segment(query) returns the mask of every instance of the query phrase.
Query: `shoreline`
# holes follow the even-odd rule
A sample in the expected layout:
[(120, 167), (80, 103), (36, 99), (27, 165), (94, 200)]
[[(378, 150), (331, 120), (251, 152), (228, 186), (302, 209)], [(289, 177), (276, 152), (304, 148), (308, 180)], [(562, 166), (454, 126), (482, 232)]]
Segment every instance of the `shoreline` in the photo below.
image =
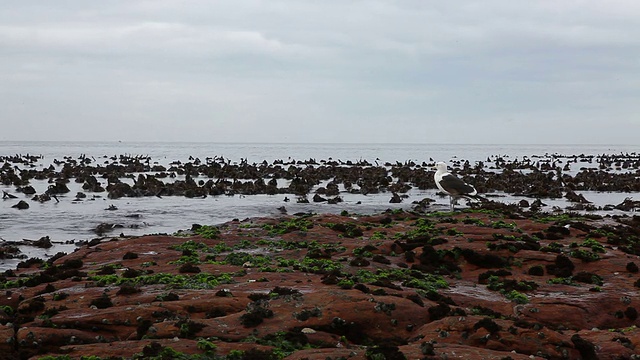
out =
[[(54, 163), (42, 163), (38, 156), (2, 156), (5, 163), (1, 175), (4, 206), (0, 218), (7, 219), (0, 235), (3, 240), (18, 241), (22, 239), (36, 240), (49, 236), (51, 240), (66, 243), (88, 241), (97, 236), (109, 236), (122, 233), (126, 236), (177, 231), (194, 220), (174, 209), (196, 206), (200, 223), (216, 223), (230, 220), (223, 215), (244, 206), (236, 217), (241, 218), (270, 214), (276, 216), (282, 211), (315, 213), (347, 211), (357, 212), (366, 204), (379, 208), (386, 204), (391, 208), (408, 208), (427, 198), (434, 200), (438, 195), (428, 164), (409, 161), (382, 162), (362, 160), (354, 161), (334, 159), (278, 160), (268, 163), (234, 162), (224, 157), (192, 158), (185, 162), (165, 160), (166, 164), (159, 164), (148, 156), (121, 155), (97, 158), (85, 156), (48, 159)], [(453, 172), (474, 185), (484, 195), (506, 203), (517, 203), (524, 209), (535, 206), (542, 211), (564, 210), (604, 215), (630, 213), (640, 208), (640, 201), (634, 201), (633, 196), (640, 196), (640, 184), (635, 178), (640, 168), (640, 155), (629, 154), (574, 155), (533, 155), (529, 157), (490, 156), (486, 160), (473, 163), (463, 159), (454, 159), (450, 164)], [(4, 258), (16, 256), (6, 251)], [(217, 214), (211, 208), (221, 208)]]

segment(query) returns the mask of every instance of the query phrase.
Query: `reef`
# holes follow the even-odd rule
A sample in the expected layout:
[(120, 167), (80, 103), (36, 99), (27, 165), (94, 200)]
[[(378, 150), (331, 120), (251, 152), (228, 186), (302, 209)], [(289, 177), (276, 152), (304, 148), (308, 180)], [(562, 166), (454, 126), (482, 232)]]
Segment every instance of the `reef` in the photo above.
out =
[(481, 208), (470, 208), (454, 213), (392, 210), (374, 216), (343, 212), (338, 215), (306, 214), (236, 220), (221, 225), (195, 224), (191, 229), (164, 236), (110, 237), (86, 243), (72, 253), (57, 255), (49, 259), (29, 259), (0, 276), (0, 345), (3, 359), (283, 359), (520, 359), (637, 359), (640, 352), (639, 307), (640, 217), (636, 215), (604, 216), (524, 210), (518, 206), (488, 202)]
[[(202, 160), (192, 157), (187, 161), (176, 160), (164, 165), (146, 156), (123, 155), (98, 158), (83, 156), (75, 158), (66, 155), (62, 160), (54, 159), (49, 165), (41, 157), (29, 155), (0, 156), (0, 184), (14, 186), (16, 192), (31, 197), (32, 202), (60, 201), (58, 196), (68, 196), (71, 191), (69, 183), (74, 182), (81, 187), (72, 201), (85, 201), (105, 196), (109, 198), (181, 196), (192, 198), (223, 195), (290, 194), (297, 196), (299, 202), (308, 202), (311, 193), (314, 202), (340, 203), (340, 192), (359, 194), (391, 193), (391, 203), (402, 202), (404, 194), (413, 189), (435, 189), (432, 167), (434, 163), (399, 162), (371, 163), (365, 160), (351, 161), (311, 159), (250, 163), (243, 159), (238, 163), (222, 157), (208, 157)], [(538, 199), (556, 199), (564, 197), (574, 204), (572, 210), (613, 210), (616, 204), (605, 207), (592, 205), (588, 199), (574, 191), (607, 191), (640, 192), (640, 183), (636, 179), (640, 166), (640, 153), (626, 154), (578, 155), (548, 154), (513, 159), (506, 156), (492, 156), (483, 161), (456, 160), (450, 163), (453, 172), (475, 186), (479, 193), (503, 193)], [(616, 206), (626, 212), (640, 207), (640, 202), (630, 200)], [(46, 181), (48, 187), (39, 195), (33, 185), (33, 181)], [(30, 204), (23, 199), (13, 205), (16, 209), (27, 210)], [(14, 199), (18, 197), (4, 190), (3, 200)]]

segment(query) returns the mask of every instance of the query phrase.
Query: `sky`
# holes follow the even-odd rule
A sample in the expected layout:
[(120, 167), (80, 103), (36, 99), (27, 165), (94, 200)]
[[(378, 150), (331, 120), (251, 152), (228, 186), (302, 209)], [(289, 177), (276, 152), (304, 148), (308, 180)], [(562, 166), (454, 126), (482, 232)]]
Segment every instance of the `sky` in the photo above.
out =
[(0, 2), (0, 140), (258, 142), (265, 143), (571, 144), (637, 144), (640, 136), (640, 1), (554, 0), (423, 1), (271, 0), (188, 1), (166, 0), (136, 1), (8, 0)]

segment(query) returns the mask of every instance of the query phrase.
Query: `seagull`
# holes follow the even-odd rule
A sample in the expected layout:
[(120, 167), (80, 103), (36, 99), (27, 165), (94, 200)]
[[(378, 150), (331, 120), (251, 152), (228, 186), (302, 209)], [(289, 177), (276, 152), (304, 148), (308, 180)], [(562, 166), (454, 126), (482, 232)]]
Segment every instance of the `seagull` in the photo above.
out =
[(457, 177), (451, 174), (447, 170), (447, 164), (443, 162), (437, 162), (432, 169), (436, 171), (434, 175), (434, 179), (437, 186), (441, 191), (449, 195), (450, 199), (450, 207), (451, 211), (454, 211), (454, 206), (458, 198), (479, 199), (483, 199), (482, 197), (478, 196), (475, 188), (471, 185), (466, 183)]

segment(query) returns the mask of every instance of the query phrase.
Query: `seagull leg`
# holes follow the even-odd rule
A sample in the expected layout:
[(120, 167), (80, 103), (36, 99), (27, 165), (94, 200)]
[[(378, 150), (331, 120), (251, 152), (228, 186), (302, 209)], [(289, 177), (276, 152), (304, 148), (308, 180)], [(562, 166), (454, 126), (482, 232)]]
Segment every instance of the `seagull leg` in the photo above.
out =
[(454, 212), (454, 205), (455, 199), (454, 197), (450, 195), (450, 211), (453, 212)]

